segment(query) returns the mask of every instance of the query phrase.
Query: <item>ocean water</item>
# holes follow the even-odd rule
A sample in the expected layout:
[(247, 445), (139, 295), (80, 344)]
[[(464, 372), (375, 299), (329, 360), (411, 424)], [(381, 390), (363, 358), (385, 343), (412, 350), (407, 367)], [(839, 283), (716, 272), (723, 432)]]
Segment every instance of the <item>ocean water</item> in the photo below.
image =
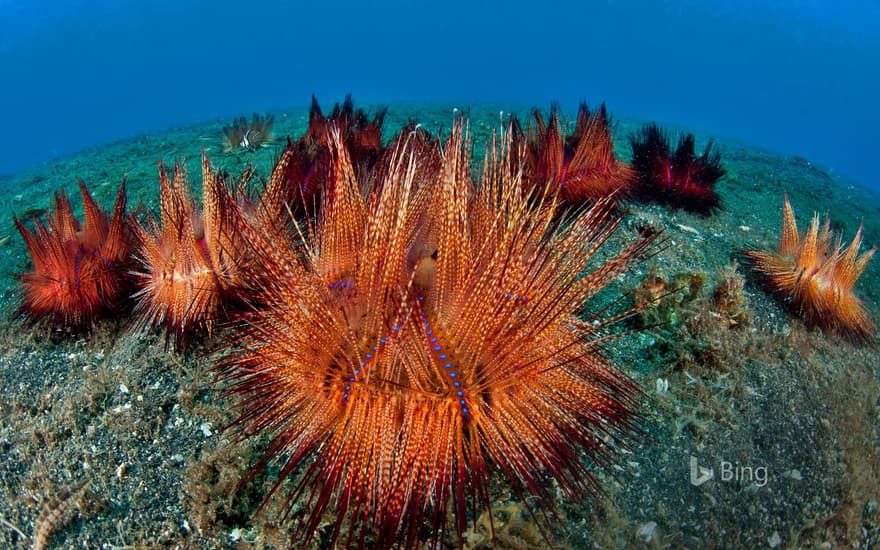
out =
[[(402, 548), (880, 548), (880, 358), (875, 324), (857, 323), (863, 334), (834, 330), (848, 292), (837, 293), (829, 312), (810, 314), (791, 293), (774, 292), (753, 254), (779, 250), (785, 200), (789, 200), (802, 237), (816, 213), (845, 247), (860, 234), (862, 255), (880, 243), (880, 179), (875, 174), (880, 88), (880, 6), (876, 2), (760, 1), (345, 3), (105, 0), (0, 0), (0, 196), (8, 207), (0, 228), (0, 531), (0, 548)], [(499, 290), (477, 294), (486, 279), (431, 294), (445, 265), (434, 233), (462, 226), (427, 223), (490, 186), (438, 190), (429, 148), (418, 150), (416, 190), (429, 189), (431, 197), (385, 208), (353, 191), (366, 220), (411, 209), (419, 221), (406, 247), (378, 248), (351, 223), (333, 239), (313, 236), (322, 218), (292, 198), (267, 222), (251, 217), (290, 136), (296, 140), (307, 132), (312, 93), (326, 114), (349, 93), (371, 120), (385, 105), (384, 145), (412, 119), (431, 135), (450, 136), (455, 113), (468, 112), (476, 175), (486, 140), (513, 111), (523, 119), (558, 102), (568, 122), (583, 99), (593, 107), (604, 101), (614, 119), (612, 142), (617, 159), (634, 162), (630, 140), (649, 122), (696, 135), (697, 154), (713, 138), (725, 174), (715, 184), (718, 206), (696, 211), (637, 192), (619, 193), (607, 211), (566, 210), (559, 225), (551, 209), (511, 205), (519, 193), (504, 193), (473, 208), (458, 238), (491, 235), (487, 248), (527, 244), (506, 257)], [(13, 212), (27, 229), (50, 218), (59, 189), (70, 195), (73, 217), (85, 217), (76, 179), (83, 179), (99, 207), (110, 210), (124, 178), (135, 250), (119, 260), (74, 230), (59, 254), (72, 264), (79, 295), (106, 269), (128, 281), (115, 302), (76, 325), (52, 317), (28, 319), (33, 273), (52, 272), (53, 260), (30, 252)], [(154, 300), (147, 272), (157, 265), (165, 280), (194, 279), (193, 296), (225, 281), (214, 323), (195, 322), (178, 337), (133, 304)], [(488, 463), (483, 496), (479, 470), (468, 462), (463, 512), (422, 486), (410, 457), (429, 462), (435, 449), (453, 449), (443, 433), (464, 434), (480, 444)], [(342, 491), (311, 465), (339, 465), (341, 478), (395, 479), (420, 499), (386, 539), (372, 520), (394, 507), (383, 497), (365, 504), (363, 522), (353, 521)], [(204, 220), (201, 152), (235, 192), (220, 230)], [(167, 173), (179, 161), (192, 186), (196, 211), (166, 224), (169, 194), (160, 199), (160, 160)], [(224, 127), (251, 113), (272, 113), (274, 140), (264, 148), (224, 142)], [(394, 314), (367, 307), (353, 257), (365, 265), (406, 265), (385, 278)], [(880, 320), (880, 260), (872, 259), (852, 288), (869, 319)], [(655, 235), (642, 260), (615, 264), (604, 288), (582, 286), (584, 274)], [(326, 422), (255, 471), (275, 429), (291, 432)], [(528, 212), (507, 227), (547, 226), (505, 241), (484, 224), (497, 198), (499, 217)], [(558, 303), (590, 296), (581, 308), (563, 312), (549, 336), (523, 330)], [(368, 153), (356, 169), (358, 191), (395, 188), (391, 178), (363, 179), (365, 167), (389, 159)], [(584, 229), (620, 220), (593, 257), (576, 262), (597, 237)], [(482, 246), (460, 247), (466, 273), (488, 269)], [(233, 422), (251, 403), (269, 403), (266, 423)], [(193, 272), (177, 269), (182, 243), (197, 243)], [(469, 363), (460, 350), (484, 331), (494, 331)], [(273, 496), (263, 503), (290, 458), (308, 448)], [(576, 362), (595, 357), (597, 338), (614, 371)], [(379, 402), (392, 412), (344, 423), (348, 411), (375, 411)], [(809, 267), (796, 278), (828, 282), (828, 271)], [(246, 353), (268, 342), (275, 364)], [(152, 216), (165, 228), (151, 257)], [(495, 428), (512, 443), (501, 450), (488, 444)], [(248, 385), (258, 366), (281, 374)], [(555, 348), (573, 333), (591, 346)], [(607, 326), (600, 320), (633, 306), (639, 309)], [(383, 358), (408, 351), (405, 370)], [(334, 356), (313, 342), (342, 342)], [(72, 294), (50, 285), (49, 302)], [(345, 434), (337, 463), (332, 435)], [(316, 161), (295, 184), (320, 172)], [(520, 180), (500, 177), (503, 190)], [(228, 238), (216, 248), (209, 234)]]
[(573, 110), (579, 100), (606, 101), (613, 114), (686, 127), (805, 158), (865, 186), (880, 186), (875, 170), (876, 132), (880, 119), (876, 98), (880, 96), (880, 6), (869, 0), (830, 3), (817, 1), (745, 2), (641, 1), (473, 3), (456, 1), (416, 6), (406, 2), (324, 4), (280, 1), (151, 1), (3, 0), (0, 4), (0, 118), (5, 129), (0, 135), (0, 174), (7, 174), (81, 148), (147, 132), (245, 112), (306, 106), (311, 92), (330, 102), (350, 91), (360, 102), (501, 102), (523, 106), (545, 105), (554, 100)]

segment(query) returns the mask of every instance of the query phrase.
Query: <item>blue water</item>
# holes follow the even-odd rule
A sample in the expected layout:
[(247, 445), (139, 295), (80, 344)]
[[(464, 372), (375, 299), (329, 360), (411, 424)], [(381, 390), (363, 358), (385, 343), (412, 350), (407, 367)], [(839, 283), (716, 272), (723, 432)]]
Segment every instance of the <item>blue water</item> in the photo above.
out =
[(880, 177), (875, 172), (880, 122), (880, 5), (870, 0), (844, 2), (786, 0), (617, 2), (505, 2), (491, 5), (473, 1), (434, 2), (413, 8), (410, 2), (346, 3), (263, 1), (79, 0), (0, 0), (0, 174), (7, 174), (90, 145), (203, 120), (258, 111), (305, 106), (313, 92), (328, 106), (350, 91), (359, 104), (434, 101), (511, 103), (546, 107), (554, 99), (572, 111), (579, 100), (606, 101), (613, 114), (688, 127), (717, 136), (735, 138), (783, 153), (801, 155), (839, 174), (880, 190)]

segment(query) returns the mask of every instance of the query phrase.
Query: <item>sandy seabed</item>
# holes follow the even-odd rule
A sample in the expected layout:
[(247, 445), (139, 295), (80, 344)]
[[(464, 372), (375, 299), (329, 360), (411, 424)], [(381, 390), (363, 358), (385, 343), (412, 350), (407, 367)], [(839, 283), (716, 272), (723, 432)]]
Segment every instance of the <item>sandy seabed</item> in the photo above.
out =
[[(665, 227), (668, 245), (659, 255), (616, 280), (600, 297), (596, 307), (623, 294), (634, 295), (650, 281), (685, 282), (693, 288), (648, 313), (659, 326), (613, 342), (608, 350), (612, 360), (643, 387), (649, 436), (609, 472), (595, 472), (607, 495), (590, 498), (585, 509), (559, 499), (560, 519), (548, 537), (555, 547), (790, 548), (872, 547), (880, 544), (880, 366), (876, 345), (856, 345), (802, 325), (764, 291), (746, 267), (732, 268), (743, 249), (775, 249), (780, 231), (783, 192), (787, 190), (803, 231), (813, 211), (830, 214), (834, 228), (848, 241), (863, 221), (866, 245), (880, 244), (880, 197), (796, 157), (785, 157), (718, 139), (728, 175), (717, 184), (723, 208), (708, 218), (651, 204), (631, 203), (623, 226), (607, 246), (618, 248), (645, 226)], [(41, 513), (69, 508), (48, 540), (52, 548), (269, 548), (289, 545), (289, 525), (279, 521), (280, 503), (271, 503), (260, 516), (252, 517), (272, 479), (272, 471), (236, 493), (237, 482), (259, 454), (266, 440), (233, 441), (221, 428), (231, 420), (228, 404), (211, 387), (210, 356), (223, 337), (203, 342), (183, 356), (166, 350), (161, 334), (135, 331), (126, 321), (100, 321), (88, 335), (63, 334), (42, 323), (32, 327), (15, 320), (17, 275), (30, 267), (26, 251), (9, 215), (0, 229), (0, 458), (0, 547), (27, 548)], [(265, 178), (278, 151), (272, 148), (229, 156), (221, 155), (220, 132), (225, 120), (96, 147), (0, 180), (0, 190), (19, 215), (43, 212), (56, 189), (75, 191), (76, 178), (86, 180), (99, 204), (110, 206), (121, 177), (127, 178), (129, 204), (157, 209), (157, 162), (185, 155), (192, 182), (199, 184), (199, 151), (206, 148), (216, 166), (236, 176), (250, 160)], [(486, 518), (479, 518), (467, 534), (467, 548), (547, 548), (515, 494), (495, 475), (496, 538), (490, 539)], [(452, 107), (391, 106), (385, 127), (392, 132), (414, 117), (432, 132), (451, 125)], [(743, 283), (737, 323), (720, 322), (713, 306), (716, 288), (733, 280)], [(855, 288), (874, 319), (880, 318), (880, 261), (872, 262)], [(276, 135), (301, 134), (307, 123), (306, 111), (276, 112)], [(479, 137), (497, 126), (499, 108), (471, 108), (472, 128)], [(616, 151), (628, 159), (627, 138), (640, 124), (624, 120), (616, 128)], [(714, 478), (699, 484), (691, 483), (691, 466), (713, 469)], [(668, 391), (658, 392), (658, 379), (668, 382)], [(698, 149), (709, 136), (698, 136)]]

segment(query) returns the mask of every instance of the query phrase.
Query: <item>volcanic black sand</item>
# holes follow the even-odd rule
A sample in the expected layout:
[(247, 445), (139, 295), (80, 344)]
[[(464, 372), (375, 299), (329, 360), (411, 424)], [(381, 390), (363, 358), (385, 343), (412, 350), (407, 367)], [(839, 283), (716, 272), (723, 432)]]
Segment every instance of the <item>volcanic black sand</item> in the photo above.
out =
[[(635, 202), (609, 248), (619, 247), (647, 225), (664, 228), (668, 246), (656, 257), (618, 279), (598, 297), (596, 308), (621, 296), (630, 303), (660, 289), (687, 286), (621, 330), (661, 324), (610, 343), (608, 355), (644, 388), (647, 437), (610, 470), (595, 472), (606, 494), (588, 497), (586, 507), (576, 507), (559, 495), (557, 530), (546, 534), (554, 547), (789, 548), (871, 547), (880, 544), (880, 365), (876, 345), (858, 345), (804, 326), (767, 294), (747, 268), (735, 264), (743, 249), (775, 249), (780, 231), (783, 191), (788, 191), (802, 231), (815, 211), (828, 215), (847, 243), (862, 222), (867, 247), (880, 243), (880, 197), (798, 157), (785, 157), (719, 139), (727, 174), (717, 185), (724, 207), (709, 218)], [(227, 402), (211, 388), (211, 352), (224, 344), (223, 332), (184, 355), (165, 350), (162, 335), (139, 332), (123, 318), (98, 322), (87, 335), (64, 334), (42, 323), (32, 327), (15, 320), (17, 274), (30, 268), (25, 248), (8, 212), (0, 230), (0, 482), (0, 547), (26, 548), (42, 512), (50, 548), (134, 548), (286, 547), (288, 526), (279, 522), (280, 499), (276, 499), (256, 518), (251, 517), (272, 479), (270, 472), (236, 494), (236, 484), (267, 441), (231, 441), (221, 429), (231, 418)], [(262, 178), (268, 175), (278, 148), (222, 156), (220, 128), (230, 121), (217, 121), (97, 147), (0, 180), (0, 191), (17, 215), (37, 214), (49, 206), (50, 194), (64, 186), (81, 212), (74, 182), (82, 177), (105, 208), (111, 204), (120, 179), (127, 178), (129, 205), (157, 209), (157, 162), (185, 155), (191, 182), (200, 186), (199, 150), (207, 149), (214, 164), (236, 177), (251, 160)], [(510, 488), (496, 474), (494, 488), (496, 537), (491, 540), (484, 516), (466, 533), (466, 547), (544, 548), (548, 546)], [(451, 126), (453, 108), (391, 107), (385, 124), (388, 135), (414, 116), (431, 132)], [(875, 320), (880, 318), (880, 260), (875, 258), (855, 288)], [(308, 123), (306, 111), (276, 113), (275, 135), (300, 134)], [(500, 108), (471, 109), (474, 133), (483, 136), (498, 125)], [(617, 154), (629, 159), (628, 137), (640, 124), (623, 120), (616, 128)], [(729, 297), (728, 308), (719, 308), (718, 296)], [(698, 148), (710, 137), (699, 135)]]

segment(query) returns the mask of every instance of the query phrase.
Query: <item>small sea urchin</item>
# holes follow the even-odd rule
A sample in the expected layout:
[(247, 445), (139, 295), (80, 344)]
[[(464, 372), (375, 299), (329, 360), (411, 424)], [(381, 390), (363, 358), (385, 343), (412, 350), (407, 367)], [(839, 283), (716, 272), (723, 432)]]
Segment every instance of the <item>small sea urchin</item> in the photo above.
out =
[(238, 151), (254, 151), (259, 148), (266, 147), (274, 141), (271, 131), (274, 120), (274, 116), (270, 114), (264, 116), (254, 113), (249, 121), (243, 116), (235, 119), (231, 125), (222, 128), (224, 153), (232, 153)]
[(835, 238), (827, 218), (821, 229), (818, 214), (814, 214), (811, 225), (803, 236), (799, 236), (793, 210), (786, 193), (784, 199), (782, 233), (778, 253), (751, 251), (745, 252), (757, 271), (764, 275), (768, 287), (792, 306), (807, 323), (862, 341), (873, 339), (875, 327), (859, 299), (853, 292), (853, 288), (876, 250), (876, 246), (859, 256), (862, 239), (861, 226), (849, 246), (843, 248), (839, 237)]
[[(602, 357), (603, 321), (582, 312), (598, 291), (646, 253), (652, 238), (645, 235), (590, 270), (587, 265), (621, 221), (608, 198), (560, 219), (549, 195), (525, 191), (509, 147), (491, 151), (479, 186), (472, 181), (466, 126), (458, 120), (442, 153), (439, 171), (418, 169), (427, 149), (400, 138), (383, 177), (364, 193), (339, 132), (330, 128), (331, 184), (314, 223), (301, 230), (305, 242), (297, 243), (274, 228), (256, 223), (248, 231), (256, 256), (253, 265), (260, 306), (240, 317), (236, 347), (216, 368), (242, 413), (234, 424), (245, 435), (272, 433), (272, 441), (243, 484), (272, 462), (280, 462), (280, 477), (270, 494), (289, 476), (297, 481), (293, 499), (307, 499), (296, 541), (305, 546), (328, 516), (334, 528), (321, 543), (384, 547), (399, 543), (411, 548), (427, 537), (435, 548), (443, 539), (449, 512), (460, 541), (473, 508), (490, 508), (490, 477), (500, 471), (524, 499), (535, 495), (537, 508), (552, 507), (551, 489), (540, 478), (549, 474), (569, 497), (581, 499), (596, 488), (582, 452), (602, 464), (634, 433), (638, 395), (637, 386)], [(432, 180), (415, 181), (432, 173)]]
[(313, 95), (309, 115), (309, 125), (305, 133), (296, 141), (288, 139), (287, 151), (293, 153), (286, 169), (287, 195), (293, 205), (303, 205), (309, 210), (313, 208), (320, 195), (328, 191), (327, 175), (331, 169), (330, 162), (329, 128), (335, 128), (349, 153), (351, 164), (362, 179), (371, 170), (382, 153), (382, 127), (387, 110), (383, 108), (377, 110), (371, 119), (362, 108), (355, 109), (352, 97), (348, 94), (342, 104), (336, 103), (328, 117), (324, 114), (316, 98)]
[(126, 213), (125, 181), (121, 182), (110, 218), (96, 204), (81, 179), (78, 183), (82, 197), (85, 220), (82, 225), (75, 217), (68, 196), (62, 191), (55, 194), (53, 211), (45, 222), (34, 219), (35, 231), (30, 230), (16, 215), (14, 221), (26, 244), (33, 264), (33, 271), (20, 276), (24, 300), (19, 312), (32, 319), (50, 317), (60, 324), (70, 327), (80, 326), (119, 304), (127, 288), (124, 277), (132, 244), (130, 221)]
[(533, 112), (533, 122), (528, 125), (524, 134), (514, 118), (514, 138), (525, 142), (526, 147), (524, 179), (527, 187), (546, 186), (553, 192), (558, 192), (561, 200), (564, 204), (576, 205), (614, 194), (621, 196), (626, 194), (634, 176), (634, 172), (629, 165), (618, 160), (614, 155), (610, 120), (603, 102), (598, 110), (591, 113), (586, 103), (580, 103), (576, 123), (572, 135), (564, 136), (558, 107), (554, 106), (546, 123), (538, 109)]
[(727, 173), (721, 165), (721, 154), (712, 141), (708, 142), (702, 155), (696, 157), (694, 135), (690, 133), (682, 134), (674, 153), (671, 149), (668, 135), (654, 123), (645, 126), (640, 133), (630, 139), (633, 157), (632, 163), (636, 173), (636, 182), (633, 190), (635, 195), (644, 200), (652, 200), (702, 214), (708, 214), (718, 207), (720, 198), (714, 189), (715, 183)]

